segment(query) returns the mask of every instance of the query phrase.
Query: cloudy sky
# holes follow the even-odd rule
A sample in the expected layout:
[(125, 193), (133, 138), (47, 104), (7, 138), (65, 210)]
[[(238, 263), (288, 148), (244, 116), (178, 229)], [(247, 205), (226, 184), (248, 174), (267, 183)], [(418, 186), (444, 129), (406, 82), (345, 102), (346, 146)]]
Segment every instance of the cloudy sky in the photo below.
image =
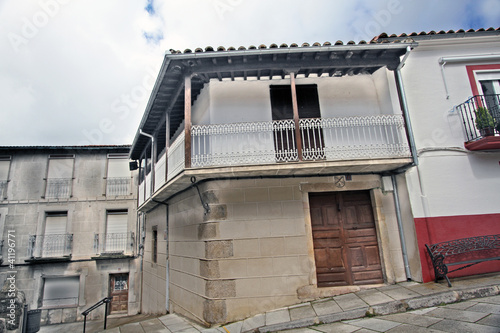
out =
[(395, 33), (419, 31), (500, 27), (500, 0), (212, 0), (0, 0), (0, 145), (68, 145), (131, 144), (165, 53), (169, 49), (181, 50), (208, 46), (245, 46), (276, 43), (303, 43), (368, 40), (382, 32)]

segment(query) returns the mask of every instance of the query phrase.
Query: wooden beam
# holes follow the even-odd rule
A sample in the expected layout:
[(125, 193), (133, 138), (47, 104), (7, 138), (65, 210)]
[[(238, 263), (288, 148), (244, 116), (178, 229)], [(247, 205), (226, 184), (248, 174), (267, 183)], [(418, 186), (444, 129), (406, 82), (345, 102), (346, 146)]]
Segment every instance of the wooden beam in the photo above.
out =
[(296, 88), (295, 78), (295, 74), (294, 72), (290, 72), (291, 85), (292, 103), (293, 113), (293, 117), (295, 125), (295, 133), (298, 155), (299, 161), (302, 161), (302, 141), (300, 133), (300, 127), (298, 107)]
[(184, 79), (184, 94), (185, 98), (184, 103), (184, 109), (185, 131), (185, 169), (191, 168), (191, 124), (192, 126), (191, 117), (191, 97), (192, 93), (191, 88), (191, 72), (186, 72)]

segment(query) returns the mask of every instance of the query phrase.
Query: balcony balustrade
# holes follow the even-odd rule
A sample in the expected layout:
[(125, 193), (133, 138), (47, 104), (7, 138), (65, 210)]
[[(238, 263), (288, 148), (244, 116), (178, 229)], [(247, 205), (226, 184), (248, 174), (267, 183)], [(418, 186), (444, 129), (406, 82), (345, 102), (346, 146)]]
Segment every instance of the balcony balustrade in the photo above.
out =
[(353, 117), (300, 119), (299, 124), (302, 147), (300, 155), (297, 143), (294, 120), (284, 120), (264, 122), (208, 125), (197, 125), (192, 127), (192, 167), (234, 166), (239, 165), (281, 163), (281, 162), (324, 160), (328, 161), (362, 159), (407, 157), (411, 154), (403, 131), (404, 121), (401, 115), (379, 115)]
[(130, 188), (131, 178), (129, 177), (108, 177), (106, 181), (107, 182), (106, 191), (106, 195), (109, 196), (121, 196), (130, 195)]
[(128, 232), (124, 233), (116, 233), (94, 234), (94, 249), (96, 254), (105, 255), (121, 255), (126, 254), (133, 255), (134, 251), (135, 238), (134, 237), (134, 232)]
[(466, 140), (466, 148), (471, 150), (500, 149), (500, 94), (493, 94), (491, 95), (477, 95), (470, 98), (466, 101), (456, 107), (459, 111), (462, 119)]
[(70, 198), (71, 194), (71, 190), (72, 180), (71, 178), (48, 178), (47, 181), (46, 195), (44, 196), (47, 198)]
[[(409, 158), (411, 155), (404, 127), (403, 115), (374, 115), (372, 116), (361, 116), (330, 118), (312, 118), (299, 120), (299, 129), (300, 141), (296, 138), (297, 133), (294, 120), (290, 119), (283, 120), (241, 123), (195, 125), (191, 126), (191, 168), (230, 167), (236, 166), (280, 164), (292, 162), (361, 160)], [(183, 131), (158, 161), (155, 167), (155, 182), (153, 191), (151, 191), (151, 173), (147, 174), (139, 186), (138, 204), (141, 205), (166, 182), (172, 179), (185, 169), (185, 139)], [(165, 165), (168, 171), (165, 178)]]
[(72, 252), (73, 234), (48, 234), (46, 235), (30, 235), (29, 239), (28, 254), (29, 258), (48, 258), (69, 257)]

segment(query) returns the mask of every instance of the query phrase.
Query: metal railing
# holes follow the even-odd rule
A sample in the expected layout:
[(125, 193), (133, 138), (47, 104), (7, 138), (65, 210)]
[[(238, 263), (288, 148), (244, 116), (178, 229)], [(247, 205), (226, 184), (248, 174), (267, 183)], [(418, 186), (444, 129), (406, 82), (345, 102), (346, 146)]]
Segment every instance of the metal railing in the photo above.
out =
[(93, 305), (86, 310), (81, 313), (84, 317), (83, 333), (85, 333), (86, 327), (86, 323), (87, 315), (94, 310), (98, 308), (105, 303), (104, 329), (105, 330), (107, 325), (108, 305), (111, 302), (112, 298), (110, 297), (106, 297), (104, 298)]
[(114, 233), (98, 234), (94, 234), (94, 249), (96, 254), (133, 254), (135, 241), (134, 232), (127, 232), (125, 233)]
[(72, 249), (73, 238), (73, 234), (49, 234), (45, 235), (29, 235), (28, 257), (33, 258), (67, 257), (71, 255)]
[(121, 196), (130, 195), (130, 188), (131, 178), (129, 177), (108, 177), (106, 180), (106, 195), (109, 196)]
[(6, 194), (7, 186), (8, 182), (5, 180), (6, 181), (2, 181), (4, 180), (0, 181), (0, 202), (2, 199), (3, 201), (6, 196), (7, 198), (7, 192)]
[(47, 181), (46, 195), (44, 196), (47, 198), (70, 198), (71, 192), (72, 178), (48, 178)]
[(456, 107), (459, 111), (462, 118), (467, 143), (468, 142), (486, 137), (500, 134), (500, 94), (494, 94), (492, 95), (477, 95), (470, 98), (466, 101)]

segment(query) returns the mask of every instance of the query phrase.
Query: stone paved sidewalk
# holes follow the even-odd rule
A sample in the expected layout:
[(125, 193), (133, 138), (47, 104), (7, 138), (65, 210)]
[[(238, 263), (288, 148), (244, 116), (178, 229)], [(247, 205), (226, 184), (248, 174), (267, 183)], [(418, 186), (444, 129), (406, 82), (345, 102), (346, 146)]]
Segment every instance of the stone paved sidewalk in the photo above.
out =
[[(396, 320), (379, 319), (379, 316), (400, 313), (411, 315), (418, 315), (413, 310), (449, 304), (450, 310), (455, 306), (459, 307), (469, 303), (463, 301), (500, 295), (500, 274), (496, 274), (460, 279), (452, 279), (453, 287), (449, 289), (445, 283), (426, 283), (406, 282), (313, 301), (267, 312), (226, 326), (207, 329), (192, 323), (179, 316), (172, 314), (123, 325), (105, 331), (113, 333), (145, 332), (190, 333), (240, 333), (252, 331), (259, 331), (260, 333), (281, 331), (304, 327), (305, 332), (315, 331), (330, 332), (326, 323), (338, 328), (337, 332), (384, 332), (400, 327), (401, 331), (396, 330), (393, 332), (403, 332), (405, 327), (402, 323)], [(433, 309), (435, 315), (442, 315), (440, 326), (454, 320), (440, 312), (448, 308), (437, 307)], [(386, 330), (377, 330), (370, 326), (371, 331), (364, 327), (380, 321), (390, 321)], [(466, 324), (484, 325), (478, 321), (484, 320), (497, 321), (495, 316), (500, 313), (500, 311), (489, 313), (495, 315), (489, 319), (482, 317), (473, 322)], [(40, 332), (60, 332), (79, 331), (74, 329), (64, 331), (48, 330), (52, 327), (44, 327)], [(486, 307), (483, 303), (477, 303), (470, 306)], [(492, 308), (500, 307), (497, 303), (493, 303)], [(326, 327), (327, 331), (321, 331), (319, 327)], [(53, 325), (53, 329), (65, 325)], [(423, 330), (414, 330), (415, 333)], [(82, 323), (66, 324), (75, 325)], [(436, 322), (431, 325), (440, 324)], [(463, 332), (455, 330), (452, 332)], [(495, 332), (500, 332), (497, 328)]]

